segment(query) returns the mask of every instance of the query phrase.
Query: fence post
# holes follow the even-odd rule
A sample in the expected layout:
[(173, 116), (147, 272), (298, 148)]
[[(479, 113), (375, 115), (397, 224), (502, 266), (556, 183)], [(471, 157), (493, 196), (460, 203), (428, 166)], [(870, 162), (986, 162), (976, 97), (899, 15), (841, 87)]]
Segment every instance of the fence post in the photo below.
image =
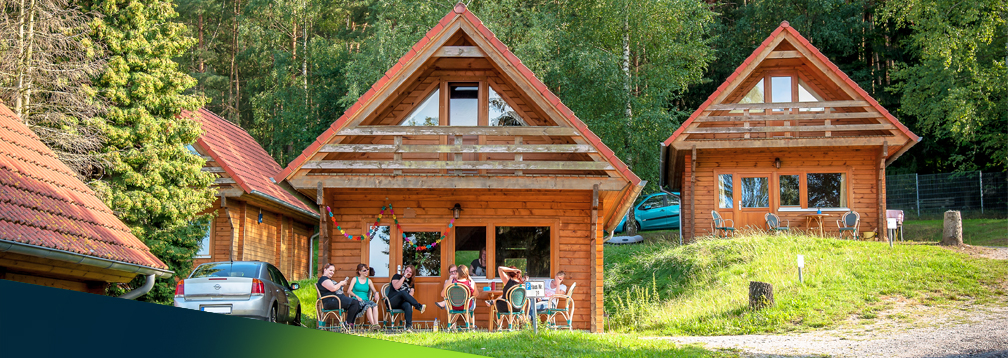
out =
[(919, 188), (919, 180), (918, 175), (919, 174), (915, 173), (915, 185), (916, 203), (918, 216), (918, 220), (920, 217), (920, 209)]
[(979, 190), (980, 194), (981, 214), (985, 213), (984, 212), (983, 190), (982, 172), (983, 171), (978, 171), (979, 175), (979, 182), (980, 186)]

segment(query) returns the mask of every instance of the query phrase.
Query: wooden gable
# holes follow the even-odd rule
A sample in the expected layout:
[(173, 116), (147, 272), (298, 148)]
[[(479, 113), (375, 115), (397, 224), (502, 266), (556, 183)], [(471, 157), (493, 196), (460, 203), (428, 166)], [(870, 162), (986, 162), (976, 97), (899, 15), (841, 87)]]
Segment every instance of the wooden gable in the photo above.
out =
[[(630, 203), (644, 184), (525, 66), (463, 4), (458, 4), (338, 120), (282, 172), (277, 176), (307, 195), (315, 194), (319, 186), (327, 188), (376, 188), (590, 190), (597, 184), (601, 199)], [(455, 126), (450, 108), (449, 92), (456, 83), (479, 88), (475, 125)], [(522, 120), (523, 126), (495, 126), (490, 123), (488, 97), (491, 90)], [(437, 126), (401, 125), (406, 118), (434, 94), (439, 105)], [(614, 210), (604, 214), (609, 229), (617, 223), (625, 210)]]
[[(692, 115), (664, 144), (671, 147), (682, 158), (686, 149), (734, 148), (880, 146), (886, 145), (890, 148), (887, 163), (891, 162), (921, 139), (910, 131), (824, 56), (785, 21), (738, 68)], [(791, 86), (787, 92), (772, 98), (780, 89), (773, 89), (774, 81), (779, 80)], [(762, 87), (762, 99), (743, 101), (757, 87)]]

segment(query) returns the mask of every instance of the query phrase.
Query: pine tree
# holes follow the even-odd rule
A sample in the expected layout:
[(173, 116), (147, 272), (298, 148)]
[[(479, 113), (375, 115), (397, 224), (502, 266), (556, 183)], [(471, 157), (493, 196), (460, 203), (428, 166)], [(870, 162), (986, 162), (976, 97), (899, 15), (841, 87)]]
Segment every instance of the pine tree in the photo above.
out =
[[(181, 278), (191, 271), (191, 260), (205, 231), (205, 225), (197, 224), (209, 218), (197, 214), (211, 205), (214, 193), (210, 186), (214, 180), (212, 174), (200, 172), (204, 161), (188, 151), (186, 147), (197, 139), (201, 130), (197, 121), (179, 116), (181, 109), (195, 110), (205, 103), (204, 97), (182, 93), (196, 84), (194, 79), (180, 70), (174, 59), (195, 43), (194, 39), (185, 35), (185, 26), (172, 20), (177, 16), (172, 2), (159, 0), (98, 0), (86, 5), (103, 15), (92, 22), (93, 35), (107, 47), (108, 68), (96, 79), (95, 85), (110, 105), (105, 116), (107, 138), (104, 152), (109, 163), (107, 180), (95, 185), (106, 202), (144, 243)], [(144, 299), (152, 302), (169, 303), (173, 294), (175, 279), (159, 279), (157, 285)]]

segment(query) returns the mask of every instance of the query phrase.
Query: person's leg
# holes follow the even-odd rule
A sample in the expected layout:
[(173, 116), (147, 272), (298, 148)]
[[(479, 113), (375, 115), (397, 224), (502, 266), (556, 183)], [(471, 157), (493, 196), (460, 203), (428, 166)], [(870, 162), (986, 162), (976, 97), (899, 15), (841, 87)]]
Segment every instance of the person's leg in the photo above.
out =
[(362, 307), (358, 301), (354, 299), (349, 303), (347, 310), (347, 320), (348, 324), (352, 325), (355, 323), (357, 315), (360, 313)]
[(377, 320), (378, 314), (377, 306), (375, 306), (367, 309), (367, 314), (368, 320), (371, 325), (375, 325), (377, 324)]
[[(405, 329), (412, 329), (412, 319), (413, 313), (412, 306), (407, 300), (403, 299), (401, 303), (398, 307), (404, 311), (405, 321)], [(408, 296), (409, 295), (403, 295)]]
[(402, 296), (403, 300), (407, 302), (418, 310), (422, 310), (422, 305), (417, 302), (414, 297), (408, 294), (402, 294)]

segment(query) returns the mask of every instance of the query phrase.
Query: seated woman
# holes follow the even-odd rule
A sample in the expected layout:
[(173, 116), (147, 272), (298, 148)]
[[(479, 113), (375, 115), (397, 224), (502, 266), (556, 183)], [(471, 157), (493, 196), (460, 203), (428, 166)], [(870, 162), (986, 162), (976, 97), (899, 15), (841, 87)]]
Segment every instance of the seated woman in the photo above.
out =
[[(499, 266), (498, 269), (498, 273), (504, 283), (503, 290), (505, 294), (513, 287), (523, 283), (523, 279), (522, 270), (512, 267)], [(509, 312), (509, 304), (504, 296), (502, 296), (493, 301), (495, 302), (497, 312)], [(500, 324), (499, 319), (495, 324)], [(487, 301), (488, 305), (489, 305), (491, 301)]]
[(403, 309), (405, 318), (405, 330), (411, 330), (412, 326), (412, 320), (413, 308), (419, 310), (421, 314), (425, 311), (426, 305), (419, 304), (413, 296), (414, 292), (413, 284), (413, 280), (415, 269), (413, 265), (407, 265), (404, 269), (402, 274), (395, 274), (391, 279), (392, 290), (390, 292), (388, 297), (390, 304), (393, 309)]
[[(367, 276), (369, 272), (367, 264), (359, 264), (357, 267), (357, 275), (353, 280), (348, 296), (357, 300), (362, 305), (362, 313), (357, 316), (365, 315), (371, 327), (377, 327), (378, 315), (377, 298), (378, 292), (375, 288), (371, 279)], [(375, 298), (368, 294), (374, 291)], [(352, 321), (355, 321), (357, 317), (355, 316)]]
[[(457, 283), (462, 285), (467, 288), (470, 296), (472, 296), (476, 290), (475, 282), (470, 277), (468, 267), (465, 265), (458, 265), (456, 269), (455, 276), (451, 281), (446, 283), (442, 291), (442, 297), (447, 298), (447, 291), (450, 286)], [(437, 303), (440, 308), (444, 309), (447, 301), (442, 301)], [(453, 306), (451, 310), (462, 310), (462, 306)], [(471, 305), (475, 306), (475, 300)], [(474, 309), (474, 307), (470, 307), (470, 309)]]
[(323, 272), (316, 285), (320, 293), (321, 297), (330, 296), (335, 296), (339, 298), (339, 301), (331, 297), (322, 299), (323, 308), (328, 310), (343, 309), (347, 310), (348, 323), (352, 325), (353, 321), (361, 311), (361, 304), (356, 300), (350, 298), (343, 294), (344, 290), (349, 280), (349, 276), (342, 281), (337, 282), (332, 280), (331, 278), (335, 271), (335, 266), (329, 263), (324, 266)]
[[(449, 277), (445, 280), (441, 296), (446, 299), (445, 289), (454, 283), (457, 277), (458, 270), (457, 269), (457, 265), (453, 264), (449, 266)], [(444, 300), (435, 303), (439, 308), (444, 309), (446, 300)]]

